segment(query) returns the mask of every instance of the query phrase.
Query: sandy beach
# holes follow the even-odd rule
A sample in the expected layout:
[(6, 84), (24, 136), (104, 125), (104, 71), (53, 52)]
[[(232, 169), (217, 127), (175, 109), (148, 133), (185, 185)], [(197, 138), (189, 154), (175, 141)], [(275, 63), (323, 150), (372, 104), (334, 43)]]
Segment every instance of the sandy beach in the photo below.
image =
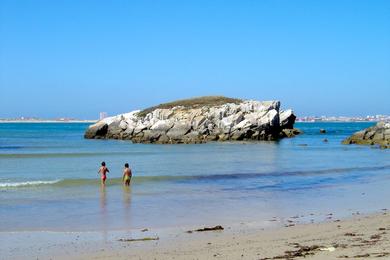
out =
[[(390, 237), (388, 233), (390, 229), (390, 218), (385, 211), (383, 214), (361, 217), (357, 217), (343, 221), (336, 220), (332, 222), (316, 224), (299, 225), (268, 230), (257, 230), (243, 229), (223, 231), (214, 231), (185, 234), (179, 234), (170, 240), (164, 241), (123, 242), (124, 249), (107, 250), (88, 256), (94, 259), (107, 259), (111, 258), (122, 259), (293, 259), (301, 257), (312, 259), (338, 259), (349, 258), (353, 259), (360, 258), (364, 259), (381, 257), (390, 259)], [(75, 257), (80, 259), (85, 258), (85, 254)], [(136, 243), (143, 245), (134, 245)]]
[[(166, 230), (141, 230), (129, 232), (120, 231), (103, 234), (84, 232), (48, 232), (1, 233), (2, 241), (7, 241), (16, 247), (12, 250), (4, 251), (4, 243), (1, 250), (6, 253), (2, 258), (7, 259), (24, 259), (28, 256), (38, 259), (265, 259), (316, 259), (368, 259), (373, 258), (390, 259), (390, 217), (385, 209), (380, 213), (364, 216), (356, 214), (349, 219), (343, 220), (334, 219), (330, 216), (328, 222), (307, 224), (294, 224), (299, 222), (299, 217), (292, 217), (283, 227), (271, 228), (256, 228), (253, 224), (243, 223), (239, 226), (225, 226), (224, 230), (187, 233), (185, 228), (181, 228)], [(141, 241), (130, 241), (132, 238)]]

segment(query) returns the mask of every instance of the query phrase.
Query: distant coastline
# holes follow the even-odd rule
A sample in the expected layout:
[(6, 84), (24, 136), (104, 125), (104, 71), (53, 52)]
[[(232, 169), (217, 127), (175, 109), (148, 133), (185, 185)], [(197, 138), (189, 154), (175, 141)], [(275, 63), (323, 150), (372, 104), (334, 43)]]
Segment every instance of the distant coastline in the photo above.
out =
[[(0, 119), (0, 123), (95, 123), (99, 121), (100, 120), (66, 120), (68, 121), (60, 120), (14, 120)], [(325, 119), (327, 120), (317, 120), (319, 119), (313, 120), (303, 120), (298, 118), (295, 123), (316, 123), (320, 122), (339, 123), (345, 123), (349, 122), (353, 123), (360, 122), (373, 122), (373, 123), (381, 121), (387, 121), (378, 119), (374, 120), (361, 120), (355, 119), (335, 120), (336, 119), (331, 120)], [(390, 120), (390, 117), (389, 119), (386, 120)]]
[(16, 119), (18, 120), (8, 119), (0, 119), (0, 124), (3, 123), (95, 123), (99, 120), (45, 120), (41, 119), (37, 120), (24, 120)]
[(382, 121), (380, 120), (342, 120), (318, 120), (308, 121), (300, 120), (296, 120), (296, 123), (376, 123)]

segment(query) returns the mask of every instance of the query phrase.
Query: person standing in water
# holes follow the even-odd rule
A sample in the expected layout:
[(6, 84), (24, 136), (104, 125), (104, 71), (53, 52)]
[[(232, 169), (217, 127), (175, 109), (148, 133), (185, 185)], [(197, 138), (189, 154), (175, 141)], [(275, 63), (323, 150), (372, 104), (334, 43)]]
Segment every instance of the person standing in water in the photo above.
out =
[(132, 175), (132, 172), (130, 168), (129, 169), (129, 164), (127, 163), (125, 163), (125, 167), (123, 173), (123, 178), (122, 178), (124, 185), (129, 186), (130, 184), (131, 179)]
[(107, 178), (106, 175), (109, 171), (110, 170), (106, 167), (106, 163), (104, 161), (101, 163), (101, 167), (99, 169), (98, 174), (102, 175), (101, 176), (101, 182), (104, 187), (106, 179)]

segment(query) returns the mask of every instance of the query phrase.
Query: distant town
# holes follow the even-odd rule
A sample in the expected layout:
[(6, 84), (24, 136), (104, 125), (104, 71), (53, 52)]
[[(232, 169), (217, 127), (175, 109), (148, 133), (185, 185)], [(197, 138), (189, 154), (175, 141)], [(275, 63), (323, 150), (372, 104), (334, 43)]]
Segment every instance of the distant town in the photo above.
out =
[(336, 116), (315, 116), (297, 117), (296, 122), (371, 122), (386, 121), (390, 121), (390, 115), (377, 115), (373, 116), (371, 115), (367, 115), (369, 116), (361, 117), (357, 116), (357, 117)]
[(23, 117), (13, 118), (0, 118), (0, 123), (93, 123), (97, 121), (99, 120), (84, 120), (72, 118), (62, 118), (44, 119), (36, 117), (25, 117), (21, 116)]
[[(356, 116), (358, 117), (336, 116), (313, 116), (297, 117), (296, 122), (371, 122), (386, 121), (390, 121), (390, 115), (369, 115), (364, 117)], [(36, 117), (24, 117), (24, 116), (16, 118), (0, 118), (0, 123), (15, 122), (48, 123), (53, 122), (76, 123), (80, 122), (81, 123), (93, 123), (104, 118), (108, 117), (107, 112), (99, 112), (99, 119), (85, 120), (65, 117), (48, 119), (44, 119)]]

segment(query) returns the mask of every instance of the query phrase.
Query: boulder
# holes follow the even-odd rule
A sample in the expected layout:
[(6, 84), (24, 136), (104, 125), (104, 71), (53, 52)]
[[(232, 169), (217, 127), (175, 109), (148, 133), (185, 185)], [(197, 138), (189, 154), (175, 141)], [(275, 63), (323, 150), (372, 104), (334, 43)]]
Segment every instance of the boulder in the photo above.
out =
[(123, 131), (123, 129), (121, 127), (121, 122), (124, 122), (122, 121), (114, 121), (108, 125), (107, 134), (107, 138), (118, 139), (120, 139), (121, 135), (121, 134)]
[(206, 122), (207, 124), (207, 118), (205, 116), (201, 115), (193, 117), (192, 122), (192, 126), (194, 129), (201, 128), (202, 128), (203, 124), (204, 126)]
[(174, 123), (172, 121), (163, 119), (164, 120), (160, 120), (153, 124), (150, 129), (154, 131), (163, 132), (165, 133), (173, 127)]
[(290, 109), (280, 112), (280, 126), (285, 129), (293, 129), (293, 128), (295, 121), (296, 117), (291, 109)]
[(296, 136), (303, 133), (302, 132), (302, 131), (298, 129), (292, 129), (286, 128), (288, 129), (283, 129), (281, 132), (281, 136), (284, 137), (291, 138)]
[(250, 126), (251, 126), (256, 123), (254, 119), (252, 123), (250, 120), (251, 119), (245, 119), (243, 120), (239, 123), (233, 127), (233, 130), (238, 130), (250, 128)]
[(279, 128), (280, 126), (280, 120), (279, 113), (277, 110), (273, 109), (271, 110), (269, 110), (264, 117), (260, 118), (259, 123), (259, 125), (268, 125), (272, 127)]
[(123, 121), (120, 121), (119, 126), (122, 130), (126, 130), (128, 125), (126, 121), (125, 120), (121, 120)]
[(172, 128), (168, 131), (166, 135), (172, 140), (179, 141), (189, 132), (191, 128), (191, 124), (190, 124), (186, 122), (176, 122)]
[(223, 118), (222, 119), (220, 122), (219, 128), (221, 128), (223, 133), (230, 133), (232, 128), (233, 127), (241, 122), (244, 118), (243, 113), (241, 112), (239, 112)]
[(344, 144), (348, 144), (371, 145), (378, 145), (383, 148), (390, 148), (390, 123), (388, 122), (378, 122), (376, 125), (363, 130), (359, 131), (355, 133), (351, 136), (345, 139), (342, 143)]
[(160, 131), (148, 130), (144, 130), (146, 131), (143, 131), (142, 141), (145, 142), (151, 143), (155, 142), (159, 139), (161, 135), (166, 134)]
[(144, 122), (141, 121), (137, 122), (137, 123), (134, 129), (134, 134), (137, 134), (147, 129), (148, 127), (148, 125), (143, 123)]
[(84, 135), (84, 138), (89, 139), (95, 138), (96, 139), (105, 138), (107, 133), (108, 127), (108, 125), (104, 122), (99, 122), (89, 127), (86, 131)]

